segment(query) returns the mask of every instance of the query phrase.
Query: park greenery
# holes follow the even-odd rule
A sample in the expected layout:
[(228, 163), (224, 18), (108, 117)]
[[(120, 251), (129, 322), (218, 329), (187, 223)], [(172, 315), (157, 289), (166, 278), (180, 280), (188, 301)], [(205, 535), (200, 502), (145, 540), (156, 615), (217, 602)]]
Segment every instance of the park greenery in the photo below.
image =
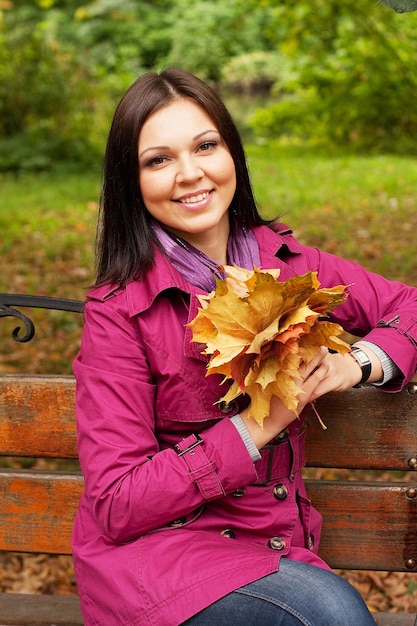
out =
[[(415, 252), (415, 233), (417, 229), (417, 169), (413, 158), (405, 155), (335, 155), (319, 154), (313, 149), (281, 146), (275, 141), (263, 145), (247, 145), (247, 156), (257, 200), (264, 217), (278, 216), (293, 229), (301, 241), (361, 263), (371, 270), (417, 286), (417, 258)], [(49, 172), (23, 172), (18, 175), (2, 175), (1, 184), (0, 221), (2, 271), (0, 275), (0, 292), (38, 294), (83, 300), (94, 278), (94, 243), (100, 182), (100, 173), (93, 170), (74, 172), (63, 168)], [(27, 344), (17, 344), (11, 338), (11, 332), (17, 323), (11, 319), (4, 319), (0, 326), (0, 371), (60, 372), (68, 374), (79, 344), (81, 321), (75, 314), (36, 311), (37, 339)]]
[(417, 13), (398, 13), (374, 0), (318, 0), (314, 2), (286, 0), (84, 0), (0, 0), (0, 171), (47, 170), (64, 161), (84, 167), (97, 167), (100, 162), (112, 112), (123, 91), (140, 73), (168, 66), (180, 66), (211, 82), (227, 99), (239, 98), (240, 106), (234, 108), (237, 120), (253, 140), (259, 142), (274, 138), (292, 144), (300, 143), (329, 148), (341, 146), (351, 151), (411, 153), (417, 148), (417, 74), (415, 70)]
[[(245, 138), (248, 160), (260, 209), (266, 217), (281, 216), (304, 242), (352, 259), (388, 277), (417, 285), (417, 263), (415, 255), (417, 176), (414, 157), (417, 146), (417, 74), (413, 69), (417, 54), (417, 13), (398, 13), (374, 0), (317, 0), (313, 3), (291, 0), (100, 0), (0, 0), (0, 249), (2, 264), (0, 291), (47, 294), (53, 296), (83, 299), (94, 274), (94, 241), (100, 185), (102, 155), (114, 107), (123, 92), (141, 72), (178, 65), (208, 80), (225, 98)], [(10, 329), (2, 324), (0, 368), (49, 368), (68, 371), (79, 336), (79, 326), (68, 336), (69, 317), (57, 313), (43, 345), (17, 347), (10, 354)], [(51, 336), (59, 365), (51, 352)]]

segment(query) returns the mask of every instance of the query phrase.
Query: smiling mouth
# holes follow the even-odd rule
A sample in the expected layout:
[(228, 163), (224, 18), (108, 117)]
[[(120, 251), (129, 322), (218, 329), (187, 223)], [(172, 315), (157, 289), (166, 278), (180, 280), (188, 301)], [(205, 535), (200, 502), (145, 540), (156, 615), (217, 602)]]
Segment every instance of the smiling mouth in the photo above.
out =
[(187, 204), (191, 204), (200, 202), (204, 200), (209, 196), (210, 192), (204, 192), (198, 194), (182, 198), (176, 201), (178, 202)]

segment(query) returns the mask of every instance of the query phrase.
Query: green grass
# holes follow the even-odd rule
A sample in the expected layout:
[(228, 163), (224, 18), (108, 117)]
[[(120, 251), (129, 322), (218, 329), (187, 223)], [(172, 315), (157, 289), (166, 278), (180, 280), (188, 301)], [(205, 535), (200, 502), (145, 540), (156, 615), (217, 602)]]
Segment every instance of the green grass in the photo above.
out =
[[(2, 268), (0, 276), (0, 291), (29, 294), (39, 294), (72, 299), (83, 299), (87, 289), (93, 278), (94, 241), (99, 193), (99, 174), (86, 172), (77, 174), (62, 171), (45, 174), (25, 174), (19, 177), (5, 176), (0, 177), (0, 249)], [(35, 324), (36, 336), (30, 343), (18, 344), (10, 338), (14, 328), (23, 324), (12, 318), (2, 318), (0, 326), (0, 372), (11, 373), (15, 371), (30, 373), (70, 373), (72, 362), (78, 349), (81, 331), (82, 317), (74, 314), (51, 311), (35, 310), (30, 316)]]
[[(414, 158), (386, 155), (373, 156), (329, 155), (270, 143), (265, 145), (247, 145), (247, 154), (256, 196), (262, 212), (266, 217), (280, 216), (303, 242), (354, 260), (379, 273), (417, 286), (416, 234), (417, 230), (417, 169)], [(59, 172), (0, 177), (0, 249), (2, 268), (0, 275), (0, 291), (39, 294), (82, 299), (93, 278), (94, 242), (100, 181), (100, 174), (96, 172), (68, 173), (62, 167)], [(27, 371), (68, 372), (78, 344), (80, 324), (62, 315), (50, 313), (37, 315), (38, 338), (29, 345), (21, 346), (10, 340), (10, 321), (2, 320), (0, 327), (0, 372), (23, 368)]]
[(417, 226), (417, 170), (414, 158), (388, 155), (368, 156), (337, 155), (329, 156), (269, 144), (264, 146), (249, 146), (247, 150), (250, 169), (258, 202), (265, 216), (270, 217), (277, 215), (292, 228), (302, 241), (358, 262), (370, 269), (391, 278), (417, 285), (417, 260), (415, 241)]
[(18, 177), (0, 176), (0, 252), (4, 270), (0, 276), (0, 291), (10, 291), (26, 293), (39, 293), (64, 297), (80, 297), (80, 292), (92, 278), (93, 250), (100, 182), (98, 173), (68, 173), (62, 172), (25, 174)]

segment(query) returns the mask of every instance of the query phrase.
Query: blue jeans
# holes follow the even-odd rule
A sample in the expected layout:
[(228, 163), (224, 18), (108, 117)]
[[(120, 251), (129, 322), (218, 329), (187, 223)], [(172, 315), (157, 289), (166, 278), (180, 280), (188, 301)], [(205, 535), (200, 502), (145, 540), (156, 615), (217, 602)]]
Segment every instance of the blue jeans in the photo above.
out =
[(375, 623), (363, 600), (355, 588), (340, 576), (316, 566), (282, 558), (278, 571), (240, 588), (217, 601), (185, 622), (186, 626), (301, 626), (375, 626)]

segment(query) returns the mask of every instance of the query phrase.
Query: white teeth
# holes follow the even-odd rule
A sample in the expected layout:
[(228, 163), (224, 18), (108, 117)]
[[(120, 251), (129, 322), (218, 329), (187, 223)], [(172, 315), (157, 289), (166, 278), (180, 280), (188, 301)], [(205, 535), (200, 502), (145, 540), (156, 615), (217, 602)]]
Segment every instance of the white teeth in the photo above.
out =
[(206, 192), (193, 196), (192, 196), (185, 198), (182, 199), (181, 202), (186, 203), (194, 203), (199, 202), (203, 200), (209, 196), (208, 192)]

